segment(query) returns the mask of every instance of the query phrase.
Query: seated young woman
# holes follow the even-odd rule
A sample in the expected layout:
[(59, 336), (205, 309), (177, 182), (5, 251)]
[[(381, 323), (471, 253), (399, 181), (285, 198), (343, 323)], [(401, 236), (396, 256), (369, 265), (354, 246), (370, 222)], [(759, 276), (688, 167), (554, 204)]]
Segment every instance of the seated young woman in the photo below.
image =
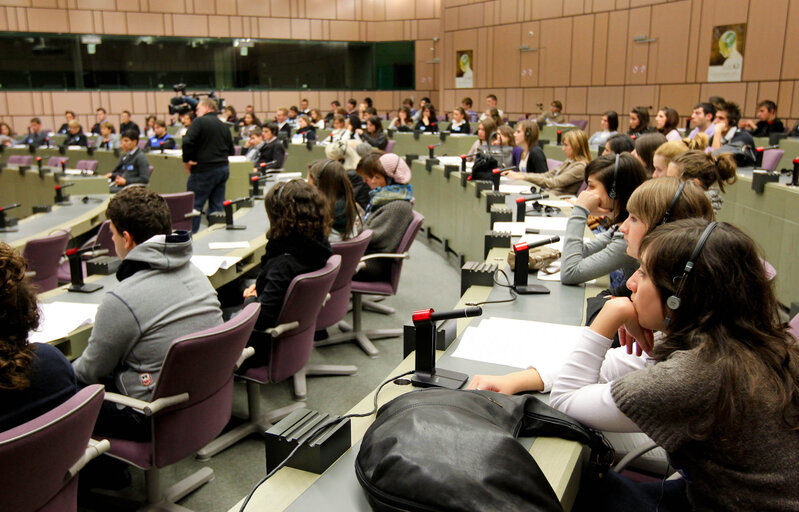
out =
[(682, 137), (680, 133), (677, 129), (679, 122), (679, 115), (676, 110), (668, 107), (664, 107), (657, 112), (655, 123), (655, 127), (657, 131), (665, 136), (668, 141), (679, 141)]
[(499, 166), (506, 168), (515, 166), (513, 156), (513, 151), (516, 146), (514, 131), (509, 125), (501, 125), (490, 139), (490, 150), (491, 156), (497, 160)]
[[(649, 180), (637, 188), (628, 201), (628, 216), (620, 228), (627, 243), (627, 255), (639, 261), (639, 248), (644, 237), (661, 225), (683, 219), (700, 218), (711, 222), (715, 217), (710, 202), (700, 188), (690, 183), (683, 183), (674, 178), (665, 178), (657, 180)], [(469, 385), (469, 389), (484, 389), (506, 394), (514, 394), (525, 391), (549, 392), (558, 373), (549, 367), (540, 370), (535, 367), (535, 361), (531, 361), (528, 369), (502, 376), (482, 375), (475, 375)], [(626, 346), (617, 347), (607, 352), (600, 376), (600, 382), (608, 382), (625, 374), (645, 367), (652, 351), (652, 346), (647, 343), (649, 339), (642, 339), (640, 343), (631, 342)], [(631, 293), (626, 284), (624, 289), (614, 290), (612, 296), (616, 297), (621, 296), (629, 297)], [(641, 357), (644, 352), (647, 356)]]
[(617, 112), (613, 111), (607, 111), (601, 115), (601, 130), (593, 134), (589, 139), (589, 146), (604, 147), (609, 137), (610, 137), (618, 133), (618, 125), (619, 121)]
[(333, 129), (326, 139), (326, 142), (330, 142), (347, 141), (351, 139), (351, 133), (347, 127), (347, 118), (340, 114), (334, 114), (332, 122)]
[(633, 139), (629, 135), (617, 133), (617, 134), (610, 136), (607, 140), (604, 146), (604, 150), (602, 154), (620, 154), (626, 152), (631, 153), (634, 151), (635, 147)]
[(466, 111), (462, 107), (458, 107), (452, 111), (452, 121), (449, 126), (448, 131), (452, 134), (459, 134), (466, 135), (471, 134), (471, 129), (469, 121), (466, 117)]
[[(413, 189), (410, 184), (411, 172), (405, 161), (395, 154), (380, 154), (373, 153), (361, 159), (356, 170), (370, 188), (370, 201), (365, 213), (364, 227), (373, 230), (373, 236), (365, 254), (395, 252), (413, 217)], [(392, 261), (388, 259), (375, 258), (367, 261), (365, 267), (357, 273), (353, 279), (363, 281), (379, 281), (388, 280)]]
[[(626, 254), (627, 245), (622, 234), (617, 227), (628, 218), (627, 203), (634, 190), (647, 179), (645, 171), (639, 161), (627, 152), (621, 155), (605, 155), (589, 163), (585, 170), (585, 176), (587, 187), (578, 197), (567, 224), (566, 233), (563, 239), (563, 248), (561, 262), (561, 283), (569, 285), (579, 284), (608, 274), (620, 268), (625, 278), (632, 274), (638, 266), (636, 260)], [(605, 216), (610, 225), (608, 230), (599, 234), (592, 240), (584, 242), (583, 238), (589, 214), (596, 217)]]
[(363, 229), (363, 221), (364, 211), (355, 200), (353, 187), (342, 164), (336, 160), (326, 159), (313, 162), (309, 167), (308, 182), (319, 190), (326, 199), (330, 216), (332, 220), (332, 226), (328, 239), (331, 242), (347, 240), (360, 234)]
[(378, 116), (370, 116), (366, 122), (366, 130), (361, 130), (358, 132), (362, 140), (372, 146), (381, 150), (385, 150), (387, 146), (388, 142), (387, 136), (383, 130), (382, 122)]
[[(780, 318), (778, 302), (761, 260), (757, 246), (750, 237), (729, 224), (690, 218), (661, 226), (645, 237), (640, 246), (641, 268), (628, 283), (633, 296), (610, 299), (589, 329), (585, 327), (576, 347), (553, 385), (549, 404), (592, 428), (615, 432), (643, 431), (667, 452), (670, 462), (684, 478), (640, 485), (612, 472), (598, 482), (582, 486), (573, 510), (799, 510), (799, 474), (795, 471), (799, 449), (799, 347)], [(652, 350), (654, 364), (603, 384), (600, 379), (603, 363), (615, 332), (623, 327), (640, 339), (660, 330), (665, 336)]]
[(73, 368), (60, 351), (52, 345), (41, 343), (28, 343), (29, 332), (39, 326), (39, 315), (36, 291), (26, 278), (27, 265), (22, 257), (13, 249), (4, 243), (0, 243), (0, 286), (3, 291), (0, 301), (0, 313), (3, 319), (3, 328), (0, 334), (0, 433), (34, 419), (60, 405), (77, 392), (78, 386)]
[(692, 181), (703, 188), (711, 202), (716, 213), (721, 209), (724, 199), (722, 195), (725, 191), (725, 184), (734, 184), (737, 179), (737, 166), (733, 156), (727, 152), (717, 155), (709, 155), (700, 150), (689, 150), (674, 158), (667, 168), (667, 175), (679, 178), (684, 181)]
[(562, 149), (567, 159), (557, 168), (541, 174), (524, 173), (512, 171), (506, 171), (502, 174), (512, 179), (529, 181), (535, 185), (549, 190), (552, 195), (559, 196), (575, 194), (584, 181), (586, 165), (592, 160), (585, 131), (577, 130), (572, 130), (565, 133), (562, 139)]
[(667, 142), (665, 136), (659, 133), (646, 133), (639, 136), (635, 139), (634, 149), (631, 153), (638, 158), (644, 166), (648, 176), (652, 177), (655, 170), (654, 163), (654, 159), (655, 153), (659, 147)]
[(650, 119), (649, 113), (647, 108), (638, 106), (633, 108), (629, 115), (629, 127), (627, 135), (638, 137), (643, 134), (649, 133), (651, 129), (649, 125)]
[(659, 146), (656, 150), (653, 157), (653, 169), (652, 178), (658, 178), (665, 177), (667, 172), (668, 167), (672, 160), (689, 149), (683, 140), (677, 140), (673, 141), (669, 141)]
[(524, 173), (537, 173), (542, 174), (548, 171), (547, 159), (542, 150), (538, 145), (539, 133), (539, 128), (537, 123), (529, 120), (525, 120), (516, 124), (513, 134), (516, 145), (513, 150), (513, 162), (519, 172)]
[(414, 129), (419, 131), (431, 133), (438, 132), (438, 123), (436, 111), (434, 107), (431, 103), (426, 103), (422, 109), (421, 116)]
[[(477, 133), (477, 139), (473, 144), (469, 151), (470, 156), (474, 154), (482, 147), (486, 152), (488, 149), (489, 141), (492, 139), (493, 135), (497, 130), (497, 126), (492, 119), (486, 118), (478, 123)], [(473, 160), (474, 156), (469, 158)]]
[[(288, 182), (280, 182), (270, 189), (265, 198), (264, 202), (269, 222), (269, 228), (266, 234), (267, 242), (265, 255), (261, 258), (261, 268), (255, 283), (244, 291), (245, 305), (256, 300), (262, 304), (256, 329), (261, 331), (275, 326), (291, 281), (298, 275), (323, 268), (332, 252), (328, 239), (330, 227), (329, 207), (322, 193), (304, 180), (296, 179)], [(270, 358), (271, 339), (268, 335), (254, 332), (247, 345), (255, 347), (255, 354), (246, 360), (242, 367), (247, 368), (268, 365)]]
[(298, 138), (302, 141), (316, 141), (317, 137), (316, 133), (316, 129), (311, 120), (307, 115), (303, 114), (297, 117), (297, 129), (292, 138)]
[(390, 121), (390, 129), (392, 129), (401, 132), (408, 132), (413, 130), (414, 125), (410, 108), (406, 106), (403, 106), (398, 109), (397, 116)]
[(321, 114), (319, 109), (314, 108), (310, 110), (309, 117), (312, 125), (318, 130), (325, 129), (325, 121)]

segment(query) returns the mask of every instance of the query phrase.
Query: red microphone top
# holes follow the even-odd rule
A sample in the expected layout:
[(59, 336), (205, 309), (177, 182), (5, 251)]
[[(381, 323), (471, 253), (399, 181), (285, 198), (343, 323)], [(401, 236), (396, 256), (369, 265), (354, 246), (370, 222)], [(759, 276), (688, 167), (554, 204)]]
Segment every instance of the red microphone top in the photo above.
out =
[(259, 180), (258, 176), (252, 176), (250, 180), (254, 182)]
[(415, 323), (423, 321), (429, 321), (434, 310), (434, 309), (430, 308), (425, 310), (418, 310), (412, 313), (412, 321)]
[(520, 197), (516, 199), (516, 203), (524, 203), (526, 200), (526, 198), (524, 197)]
[(223, 204), (224, 206), (228, 206), (232, 204), (232, 201), (230, 200), (225, 200)]
[(758, 152), (763, 152), (765, 148), (763, 147), (757, 147), (756, 150)]
[(65, 253), (67, 256), (71, 256), (77, 253), (79, 249), (79, 248), (75, 247), (77, 248), (72, 248), (66, 251)]
[(492, 171), (494, 175), (495, 174), (498, 174), (502, 172), (502, 170), (498, 168), (497, 168)]
[(513, 247), (514, 251), (517, 252), (523, 251), (529, 249), (528, 244), (525, 242), (519, 242), (521, 243), (514, 244)]
[(38, 162), (42, 160), (42, 157), (38, 156), (37, 155), (36, 160)]
[(428, 149), (434, 149), (435, 146), (434, 145), (430, 145), (429, 144)]
[(462, 159), (466, 159), (467, 157), (467, 155), (463, 154), (459, 157)]
[(563, 131), (559, 130), (558, 129), (557, 134), (561, 135), (559, 134), (562, 134), (562, 132)]
[(266, 166), (266, 162), (263, 162), (259, 164), (260, 167), (264, 167)]
[(59, 185), (55, 185), (54, 188), (54, 190), (60, 190), (61, 188), (61, 186)]
[(164, 141), (162, 141), (158, 144), (161, 146), (165, 145), (164, 144)]
[(467, 177), (467, 181), (472, 181), (472, 175), (470, 175)]
[(799, 163), (799, 157), (798, 157), (794, 159), (793, 162), (794, 163)]

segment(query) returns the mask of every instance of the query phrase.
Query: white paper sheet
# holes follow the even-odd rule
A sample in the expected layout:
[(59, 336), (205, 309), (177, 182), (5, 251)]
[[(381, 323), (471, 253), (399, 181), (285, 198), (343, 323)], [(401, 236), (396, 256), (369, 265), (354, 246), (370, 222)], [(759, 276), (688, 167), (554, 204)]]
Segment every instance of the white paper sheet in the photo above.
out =
[(31, 331), (29, 335), (29, 342), (43, 343), (63, 338), (76, 329), (84, 325), (93, 324), (99, 304), (87, 304), (64, 302), (54, 302), (39, 304), (40, 314), (40, 327), (35, 331)]
[(512, 236), (521, 236), (525, 235), (525, 223), (521, 222), (495, 222), (493, 225), (493, 231), (501, 231), (510, 232)]
[(568, 220), (568, 217), (555, 217), (527, 216), (525, 219), (525, 229), (535, 229), (542, 233), (560, 234), (559, 235), (565, 234)]
[(234, 155), (228, 157), (229, 162), (233, 163), (234, 162), (246, 162), (247, 160), (246, 155)]
[(500, 183), (499, 192), (507, 194), (529, 194), (532, 186), (530, 183), (525, 184), (517, 181), (510, 183)]
[(214, 250), (224, 250), (242, 248), (249, 248), (250, 246), (249, 241), (238, 241), (234, 242), (210, 242), (208, 245), (209, 249)]
[(472, 326), (466, 329), (457, 348), (452, 356), (456, 357), (519, 368), (536, 367), (542, 372), (557, 371), (572, 351), (580, 336), (583, 327), (531, 321), (492, 317), (484, 320), (476, 327)]
[[(460, 169), (461, 161), (460, 156), (436, 156), (435, 158), (439, 160), (439, 165), (443, 166), (446, 165), (457, 165)], [(467, 170), (472, 168), (473, 162), (467, 160)]]
[(207, 276), (212, 276), (220, 269), (227, 269), (239, 262), (242, 258), (238, 257), (223, 257), (215, 256), (193, 255), (190, 261), (201, 270)]
[(279, 173), (276, 173), (271, 176), (275, 176), (278, 181), (287, 181), (299, 178), (302, 178), (302, 173), (298, 172), (283, 172)]
[(559, 208), (563, 209), (564, 208), (573, 208), (574, 204), (565, 200), (559, 199), (545, 199), (543, 200), (539, 200), (539, 203), (545, 206), (550, 206)]

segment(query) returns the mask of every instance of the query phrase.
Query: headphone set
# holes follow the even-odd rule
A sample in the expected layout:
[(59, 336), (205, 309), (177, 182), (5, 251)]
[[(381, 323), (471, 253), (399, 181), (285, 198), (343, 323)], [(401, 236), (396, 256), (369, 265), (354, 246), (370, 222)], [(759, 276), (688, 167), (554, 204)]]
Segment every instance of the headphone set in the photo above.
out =
[(676, 205), (685, 187), (686, 182), (681, 182), (662, 219), (659, 224), (661, 225), (668, 223), (673, 209)]
[(327, 159), (321, 169), (318, 173), (317, 176), (317, 180), (321, 180), (321, 178), (326, 169), (331, 163), (335, 162), (335, 161), (331, 159)]
[(617, 196), (616, 187), (619, 163), (620, 154), (616, 154), (614, 169), (613, 180), (611, 188), (608, 194), (610, 198), (615, 200)]
[[(679, 279), (679, 284), (675, 293), (667, 298), (666, 303), (667, 308), (672, 311), (679, 309), (681, 302), (680, 296), (684, 287), (686, 279), (694, 267), (697, 260), (701, 252), (709, 237), (718, 224), (713, 220), (705, 229), (699, 238), (695, 247), (684, 267), (682, 276), (675, 276), (673, 281)], [(671, 319), (671, 312), (664, 318), (664, 323), (667, 327)]]

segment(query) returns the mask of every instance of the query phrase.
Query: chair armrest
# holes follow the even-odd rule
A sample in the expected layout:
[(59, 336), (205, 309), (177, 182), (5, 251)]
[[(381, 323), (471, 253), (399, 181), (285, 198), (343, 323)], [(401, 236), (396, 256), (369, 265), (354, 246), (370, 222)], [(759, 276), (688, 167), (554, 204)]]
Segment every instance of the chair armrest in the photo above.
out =
[(629, 464), (644, 454), (658, 447), (658, 446), (655, 442), (650, 440), (636, 447), (625, 455), (616, 465), (613, 469), (615, 472), (619, 473), (625, 469)]
[(110, 442), (106, 439), (99, 441), (93, 439), (89, 439), (89, 442), (82, 456), (69, 468), (65, 479), (69, 480), (75, 476), (88, 462), (110, 449)]
[(246, 347), (235, 364), (235, 369), (238, 369), (243, 363), (247, 359), (253, 355), (255, 351), (254, 347)]
[(266, 329), (262, 331), (268, 334), (274, 338), (276, 338), (287, 332), (296, 328), (300, 325), (298, 321), (288, 323), (284, 324), (280, 324), (272, 328)]
[(364, 262), (373, 259), (383, 259), (387, 258), (396, 259), (409, 259), (410, 257), (409, 252), (403, 253), (377, 253), (371, 254), (364, 256), (360, 259), (360, 262)]
[(119, 394), (106, 392), (105, 399), (111, 402), (119, 404), (133, 409), (144, 414), (146, 416), (150, 416), (168, 407), (182, 403), (189, 400), (189, 393), (182, 393), (178, 395), (160, 398), (152, 402), (145, 401)]
[(25, 277), (29, 279), (35, 278), (37, 274), (36, 271), (26, 271), (25, 273)]
[(330, 293), (327, 293), (323, 301), (322, 307), (323, 305), (323, 308), (332, 297)]

